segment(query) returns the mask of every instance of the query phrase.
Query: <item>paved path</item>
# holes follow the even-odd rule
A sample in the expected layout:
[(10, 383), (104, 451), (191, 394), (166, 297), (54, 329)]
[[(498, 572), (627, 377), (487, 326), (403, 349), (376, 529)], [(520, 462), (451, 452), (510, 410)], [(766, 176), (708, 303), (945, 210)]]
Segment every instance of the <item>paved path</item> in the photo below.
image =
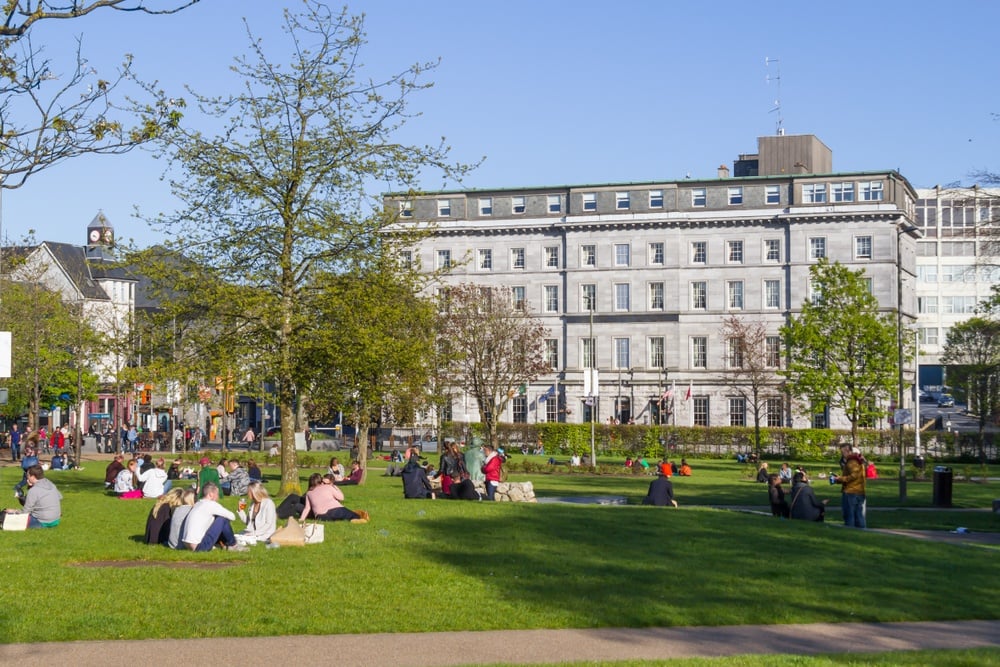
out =
[[(210, 654), (212, 664), (221, 667), (255, 665), (314, 665), (335, 663), (339, 667), (387, 665), (394, 667), (420, 667), (494, 663), (525, 664), (642, 659), (660, 659), (784, 653), (803, 655), (844, 652), (878, 652), (899, 650), (1000, 647), (1000, 621), (969, 621), (869, 624), (863, 623), (626, 629), (544, 630), (397, 634), (302, 636), (173, 640), (109, 641), (0, 645), (0, 663), (45, 666), (65, 661), (77, 666), (105, 667), (108, 663), (144, 665), (157, 655), (172, 664), (202, 664)], [(475, 647), (469, 655), (440, 653), (446, 647)]]

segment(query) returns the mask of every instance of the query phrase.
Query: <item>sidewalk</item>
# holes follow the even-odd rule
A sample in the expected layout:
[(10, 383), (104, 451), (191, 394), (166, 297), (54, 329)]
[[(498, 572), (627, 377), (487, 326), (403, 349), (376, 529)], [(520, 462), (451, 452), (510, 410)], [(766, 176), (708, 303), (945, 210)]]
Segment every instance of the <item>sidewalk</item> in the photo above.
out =
[[(522, 664), (706, 657), (782, 653), (800, 655), (846, 652), (876, 652), (927, 649), (952, 649), (1000, 646), (1000, 621), (966, 621), (871, 624), (860, 623), (627, 629), (543, 630), (396, 634), (299, 636), (173, 640), (107, 641), (0, 645), (0, 661), (6, 664), (49, 665), (64, 661), (81, 666), (103, 667), (111, 662), (122, 664), (147, 664), (153, 656), (161, 656), (176, 664), (202, 664), (209, 655), (212, 665), (233, 666), (282, 664), (311, 665), (335, 663), (340, 667), (388, 665), (395, 667), (421, 667), (493, 663)], [(453, 654), (442, 654), (442, 647), (456, 647)]]

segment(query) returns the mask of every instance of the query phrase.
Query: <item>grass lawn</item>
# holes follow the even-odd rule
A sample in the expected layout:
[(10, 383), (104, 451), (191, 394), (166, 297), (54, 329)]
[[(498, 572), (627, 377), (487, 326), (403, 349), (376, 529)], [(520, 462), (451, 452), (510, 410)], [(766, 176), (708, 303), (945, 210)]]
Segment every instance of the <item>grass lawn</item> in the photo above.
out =
[[(674, 481), (681, 510), (645, 507), (403, 500), (400, 480), (372, 473), (366, 486), (346, 488), (347, 506), (371, 512), (369, 525), (327, 524), (325, 543), (308, 547), (195, 554), (140, 543), (151, 501), (122, 501), (102, 493), (103, 463), (88, 462), (86, 470), (48, 474), (64, 494), (62, 525), (55, 529), (0, 533), (4, 557), (0, 624), (5, 642), (101, 639), (625, 626), (714, 625), (827, 621), (902, 621), (1000, 618), (1000, 579), (997, 575), (997, 550), (933, 542), (702, 507), (694, 505), (765, 505), (765, 487), (745, 480), (736, 462), (694, 461), (695, 476)], [(892, 511), (897, 482), (891, 479), (872, 484), (870, 522), (876, 527), (968, 527), (978, 530), (1000, 530), (1000, 521), (993, 513)], [(538, 474), (511, 477), (532, 479), (539, 496), (621, 494), (636, 502), (645, 493), (650, 477)], [(954, 483), (955, 505), (982, 509), (1000, 494), (1000, 484)], [(930, 506), (930, 483), (910, 483), (908, 507)], [(820, 496), (839, 502), (837, 488), (815, 483)], [(0, 487), (12, 487), (16, 471), (8, 466), (0, 475)], [(277, 470), (271, 468), (269, 487), (276, 488)], [(231, 565), (218, 570), (186, 565)], [(235, 510), (234, 497), (223, 502)]]

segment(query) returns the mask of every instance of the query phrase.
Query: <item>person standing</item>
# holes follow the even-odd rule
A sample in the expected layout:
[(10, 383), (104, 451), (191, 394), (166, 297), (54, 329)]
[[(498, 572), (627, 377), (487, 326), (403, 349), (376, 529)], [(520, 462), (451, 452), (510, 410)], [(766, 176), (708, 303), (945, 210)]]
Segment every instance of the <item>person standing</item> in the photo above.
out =
[(499, 455), (491, 445), (487, 444), (482, 447), (486, 458), (482, 465), (482, 471), (484, 475), (488, 500), (494, 501), (497, 488), (501, 478), (501, 472), (502, 460)]
[(200, 452), (201, 450), (203, 436), (203, 432), (200, 426), (195, 428), (192, 434), (191, 444), (194, 452)]
[(841, 447), (842, 455), (842, 470), (840, 476), (835, 476), (833, 481), (842, 485), (842, 508), (844, 525), (849, 527), (866, 528), (866, 489), (865, 466), (860, 450), (846, 444)]
[(255, 433), (252, 427), (248, 426), (248, 427), (241, 440), (242, 443), (246, 445), (248, 451), (251, 450), (256, 438)]
[(304, 429), (305, 446), (307, 451), (311, 451), (311, 449), (313, 438), (312, 430), (307, 426)]
[(21, 459), (21, 451), (20, 447), (21, 437), (21, 433), (18, 429), (18, 425), (14, 423), (11, 428), (9, 436), (12, 457), (12, 461), (16, 462)]

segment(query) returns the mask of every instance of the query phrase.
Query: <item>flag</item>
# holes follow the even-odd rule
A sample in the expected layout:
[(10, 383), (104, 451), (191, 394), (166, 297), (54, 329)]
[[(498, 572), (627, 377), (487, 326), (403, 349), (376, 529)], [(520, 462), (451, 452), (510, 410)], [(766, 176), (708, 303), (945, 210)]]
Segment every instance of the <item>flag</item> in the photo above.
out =
[(674, 399), (672, 398), (676, 396), (676, 383), (674, 380), (671, 385), (671, 388), (669, 392), (669, 398)]
[(685, 400), (687, 401), (691, 400), (692, 396), (692, 384), (690, 380), (689, 382), (689, 386), (686, 393)]
[(555, 388), (553, 384), (537, 399), (540, 401), (546, 401), (547, 399), (555, 394)]

